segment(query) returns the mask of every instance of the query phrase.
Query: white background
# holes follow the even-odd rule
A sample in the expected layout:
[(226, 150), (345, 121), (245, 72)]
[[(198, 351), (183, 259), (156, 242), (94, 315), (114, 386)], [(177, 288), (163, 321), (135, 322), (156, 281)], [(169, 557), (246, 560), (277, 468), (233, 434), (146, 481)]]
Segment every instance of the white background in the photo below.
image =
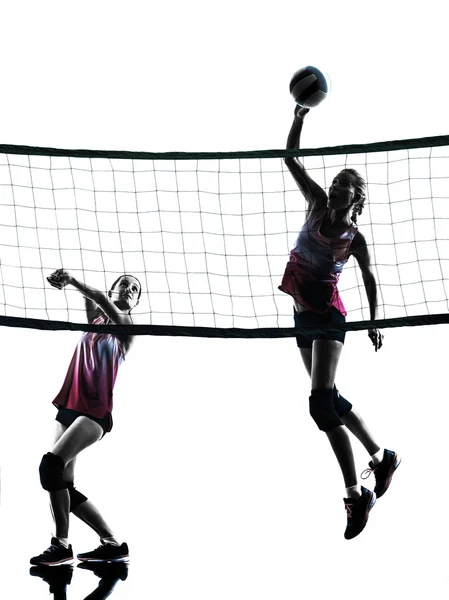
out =
[[(309, 383), (293, 339), (240, 341), (172, 338), (139, 338), (120, 371), (115, 390), (114, 430), (79, 458), (75, 483), (101, 509), (120, 540), (128, 541), (131, 553), (130, 576), (118, 584), (113, 598), (286, 600), (302, 597), (343, 599), (361, 593), (366, 599), (408, 597), (447, 598), (449, 581), (444, 545), (449, 525), (444, 507), (447, 484), (444, 476), (448, 411), (447, 407), (445, 326), (385, 330), (385, 347), (376, 354), (365, 332), (348, 334), (336, 381), (343, 395), (356, 405), (381, 445), (397, 450), (405, 457), (388, 494), (375, 505), (366, 529), (356, 540), (345, 541), (344, 482), (326, 439), (308, 416)], [(287, 87), (293, 71), (309, 63), (330, 74), (333, 94), (307, 116), (302, 139), (303, 148), (447, 134), (446, 20), (442, 3), (375, 2), (367, 7), (359, 2), (132, 2), (25, 2), (1, 3), (1, 143), (77, 148), (170, 151), (252, 150), (284, 147), (294, 109)], [(29, 557), (47, 548), (53, 528), (46, 494), (39, 485), (38, 467), (42, 454), (51, 448), (55, 411), (51, 401), (59, 390), (79, 334), (5, 329), (0, 331), (2, 375), (0, 557), (2, 594), (11, 598), (48, 597), (48, 585), (28, 575)], [(69, 535), (75, 553), (95, 548), (99, 540), (79, 522), (73, 522)], [(83, 598), (97, 585), (94, 575), (76, 569), (67, 598)], [(358, 472), (366, 468), (368, 456), (354, 443)]]

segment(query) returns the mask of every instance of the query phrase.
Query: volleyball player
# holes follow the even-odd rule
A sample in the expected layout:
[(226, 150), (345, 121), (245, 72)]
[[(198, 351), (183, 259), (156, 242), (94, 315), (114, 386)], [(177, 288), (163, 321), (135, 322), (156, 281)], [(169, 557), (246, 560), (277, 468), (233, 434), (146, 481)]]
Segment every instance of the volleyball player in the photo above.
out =
[[(346, 312), (337, 287), (339, 277), (350, 256), (355, 258), (360, 268), (369, 303), (371, 320), (376, 319), (377, 291), (365, 238), (358, 229), (357, 218), (362, 212), (365, 201), (365, 182), (355, 170), (345, 168), (336, 175), (331, 184), (328, 194), (311, 178), (297, 158), (286, 158), (285, 162), (307, 203), (306, 219), (292, 251), (279, 289), (293, 297), (295, 328), (345, 323)], [(363, 530), (375, 501), (385, 493), (400, 462), (397, 452), (380, 448), (352, 404), (342, 397), (334, 384), (338, 364), (346, 332), (335, 330), (316, 334), (302, 333), (296, 338), (304, 364), (311, 378), (310, 413), (320, 430), (326, 433), (341, 469), (346, 489), (344, 501), (347, 515), (346, 539), (354, 538)], [(374, 472), (376, 482), (374, 492), (359, 485), (356, 474), (353, 453), (347, 429), (358, 438), (370, 455), (369, 467), (361, 476)], [(304, 117), (310, 110), (296, 105), (293, 123), (288, 137), (287, 149), (298, 149)], [(383, 337), (378, 329), (370, 328), (368, 334), (376, 351), (382, 347)]]
[[(113, 389), (119, 367), (132, 345), (133, 337), (125, 334), (89, 333), (83, 334), (76, 348), (61, 390), (52, 403), (58, 408), (54, 446), (43, 457), (39, 468), (42, 487), (50, 493), (50, 502), (56, 530), (49, 548), (39, 555), (32, 558), (30, 562), (35, 565), (58, 565), (73, 562), (72, 546), (68, 543), (69, 517), (70, 511), (97, 532), (100, 538), (100, 546), (96, 549), (77, 556), (80, 561), (122, 561), (128, 558), (128, 545), (118, 541), (96, 507), (74, 487), (74, 469), (77, 455), (83, 450), (100, 440), (112, 429), (112, 411)], [(117, 324), (122, 325), (132, 324), (131, 311), (138, 303), (141, 293), (141, 284), (135, 276), (123, 275), (116, 280), (107, 294), (90, 287), (74, 278), (69, 272), (59, 269), (47, 278), (49, 283), (60, 290), (70, 284), (84, 296), (88, 322), (97, 325)]]

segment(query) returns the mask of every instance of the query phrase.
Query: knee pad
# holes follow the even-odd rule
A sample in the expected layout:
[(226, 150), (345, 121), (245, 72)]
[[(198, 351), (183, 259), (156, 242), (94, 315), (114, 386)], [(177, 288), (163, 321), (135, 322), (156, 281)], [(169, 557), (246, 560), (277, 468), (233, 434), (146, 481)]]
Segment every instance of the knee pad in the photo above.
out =
[(49, 452), (44, 455), (39, 466), (40, 479), (43, 489), (50, 491), (56, 491), (67, 488), (67, 483), (63, 478), (64, 462), (62, 458)]
[(333, 401), (334, 407), (339, 417), (345, 416), (352, 408), (352, 404), (343, 397), (340, 394), (335, 385), (333, 391)]
[(313, 389), (309, 400), (310, 414), (320, 430), (327, 432), (330, 431), (343, 424), (334, 406), (333, 399), (334, 393), (333, 389)]
[(78, 506), (87, 500), (87, 497), (74, 488), (74, 483), (75, 482), (71, 481), (67, 483), (67, 487), (70, 497), (70, 512), (74, 512)]

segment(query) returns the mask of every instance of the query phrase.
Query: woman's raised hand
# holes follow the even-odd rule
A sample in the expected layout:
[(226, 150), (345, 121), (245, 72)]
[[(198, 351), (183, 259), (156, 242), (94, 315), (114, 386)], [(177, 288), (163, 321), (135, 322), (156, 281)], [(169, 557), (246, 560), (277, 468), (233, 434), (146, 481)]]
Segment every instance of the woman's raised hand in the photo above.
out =
[(297, 104), (296, 105), (294, 114), (296, 118), (302, 118), (308, 113), (310, 109), (308, 108), (303, 107)]
[(58, 269), (49, 276), (47, 277), (47, 281), (54, 287), (61, 290), (69, 284), (71, 283), (72, 277), (69, 272), (68, 272), (63, 269)]

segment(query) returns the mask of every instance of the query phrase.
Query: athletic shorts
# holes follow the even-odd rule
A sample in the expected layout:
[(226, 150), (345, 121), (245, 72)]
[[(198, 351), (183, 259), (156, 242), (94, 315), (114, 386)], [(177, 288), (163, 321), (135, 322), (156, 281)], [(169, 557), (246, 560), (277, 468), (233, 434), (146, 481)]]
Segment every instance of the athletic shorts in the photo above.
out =
[(58, 407), (58, 412), (55, 420), (56, 420), (68, 428), (79, 416), (85, 416), (98, 423), (103, 429), (103, 434), (100, 439), (102, 439), (108, 431), (110, 423), (110, 412), (104, 418), (98, 418), (75, 410), (62, 407)]
[[(331, 307), (326, 313), (318, 313), (310, 311), (305, 311), (300, 313), (294, 312), (295, 328), (325, 325), (326, 324), (340, 324), (345, 323), (346, 319), (335, 307)], [(296, 338), (297, 344), (299, 348), (312, 348), (313, 341), (317, 339), (336, 340), (344, 343), (346, 331), (335, 330), (321, 333), (300, 333)]]

